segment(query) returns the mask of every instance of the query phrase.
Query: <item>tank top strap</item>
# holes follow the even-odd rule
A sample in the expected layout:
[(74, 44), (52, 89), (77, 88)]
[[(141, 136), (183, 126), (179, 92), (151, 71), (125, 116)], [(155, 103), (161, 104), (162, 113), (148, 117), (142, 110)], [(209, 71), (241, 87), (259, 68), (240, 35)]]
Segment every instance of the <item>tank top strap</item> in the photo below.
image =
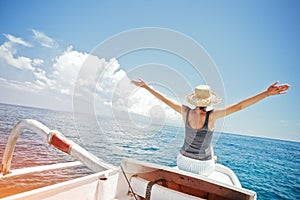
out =
[(187, 109), (186, 120), (186, 125), (188, 125), (188, 119), (190, 110), (189, 106)]
[(209, 112), (206, 112), (206, 116), (204, 125), (202, 126), (206, 128), (208, 127), (209, 116), (211, 111), (207, 111)]

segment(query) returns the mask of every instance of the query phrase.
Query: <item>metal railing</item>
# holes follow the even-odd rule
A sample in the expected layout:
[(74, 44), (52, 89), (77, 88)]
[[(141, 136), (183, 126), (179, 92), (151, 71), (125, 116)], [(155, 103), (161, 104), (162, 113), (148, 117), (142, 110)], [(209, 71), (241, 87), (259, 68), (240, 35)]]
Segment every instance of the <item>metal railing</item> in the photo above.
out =
[[(106, 163), (87, 151), (83, 148), (77, 144), (67, 138), (61, 133), (55, 130), (51, 130), (43, 124), (35, 120), (29, 119), (25, 119), (18, 122), (13, 128), (9, 136), (3, 156), (2, 161), (0, 168), (0, 175), (2, 172), (2, 177), (10, 173), (10, 169), (14, 150), (17, 140), (21, 133), (25, 130), (29, 130), (42, 136), (45, 142), (46, 141), (51, 145), (70, 155), (81, 162), (84, 165), (93, 171), (97, 172), (109, 169), (116, 169), (116, 167), (110, 164)], [(65, 167), (62, 163), (61, 167)]]

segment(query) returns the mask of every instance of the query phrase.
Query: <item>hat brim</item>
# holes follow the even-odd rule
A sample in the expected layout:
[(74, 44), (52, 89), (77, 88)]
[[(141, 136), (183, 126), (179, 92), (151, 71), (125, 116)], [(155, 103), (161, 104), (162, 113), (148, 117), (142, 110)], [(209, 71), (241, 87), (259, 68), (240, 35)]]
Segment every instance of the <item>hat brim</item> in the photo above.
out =
[(197, 97), (195, 94), (196, 93), (192, 93), (186, 96), (186, 98), (187, 102), (191, 104), (196, 106), (205, 107), (217, 104), (221, 102), (221, 98), (215, 93), (213, 92), (212, 91), (210, 97), (204, 99), (202, 98)]

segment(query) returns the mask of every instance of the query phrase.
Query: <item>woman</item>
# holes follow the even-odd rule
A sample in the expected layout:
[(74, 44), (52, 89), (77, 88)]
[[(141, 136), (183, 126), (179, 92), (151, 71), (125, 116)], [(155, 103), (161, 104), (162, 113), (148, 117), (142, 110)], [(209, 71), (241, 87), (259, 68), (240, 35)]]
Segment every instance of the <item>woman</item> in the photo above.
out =
[(284, 84), (277, 86), (278, 82), (273, 83), (268, 89), (258, 94), (241, 101), (239, 103), (233, 104), (221, 109), (216, 109), (209, 111), (206, 108), (221, 102), (221, 100), (218, 95), (211, 91), (209, 85), (200, 85), (196, 87), (194, 93), (187, 95), (186, 100), (196, 107), (192, 109), (166, 97), (157, 91), (149, 87), (143, 80), (139, 79), (140, 80), (132, 80), (132, 83), (139, 87), (145, 88), (148, 91), (153, 95), (176, 111), (181, 114), (185, 123), (185, 136), (184, 143), (177, 158), (177, 165), (179, 169), (207, 176), (214, 172), (215, 164), (213, 153), (212, 140), (214, 124), (216, 120), (241, 110), (258, 102), (267, 97), (286, 93), (290, 86), (288, 84)]

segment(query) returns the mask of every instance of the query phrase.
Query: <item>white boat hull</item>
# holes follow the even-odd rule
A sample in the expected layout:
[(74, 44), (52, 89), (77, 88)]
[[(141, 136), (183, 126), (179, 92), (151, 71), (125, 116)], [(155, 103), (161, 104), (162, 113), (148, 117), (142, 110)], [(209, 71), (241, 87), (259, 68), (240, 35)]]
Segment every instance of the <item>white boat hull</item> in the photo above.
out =
[[(110, 200), (114, 199), (125, 200), (137, 199), (156, 200), (186, 200), (190, 199), (195, 200), (207, 199), (212, 200), (255, 200), (257, 196), (255, 192), (242, 188), (240, 183), (233, 171), (223, 165), (217, 164), (215, 170), (210, 176), (206, 177), (172, 168), (155, 164), (129, 159), (124, 159), (120, 167), (116, 167), (102, 161), (75, 143), (71, 141), (57, 131), (52, 131), (42, 124), (34, 120), (22, 120), (14, 126), (9, 137), (4, 153), (0, 170), (0, 179), (4, 180), (9, 177), (22, 175), (47, 170), (64, 168), (70, 166), (77, 166), (83, 164), (95, 172), (91, 175), (52, 185), (26, 192), (3, 198), (3, 200), (63, 200), (68, 199), (77, 200)], [(81, 163), (76, 162), (28, 168), (12, 171), (10, 169), (13, 153), (17, 138), (25, 129), (37, 132), (47, 139), (48, 143), (78, 159)]]
[[(106, 200), (117, 199), (121, 200), (138, 199), (145, 199), (149, 191), (151, 200), (180, 200), (223, 199), (244, 199), (255, 200), (257, 196), (255, 192), (222, 182), (211, 178), (198, 175), (172, 168), (155, 164), (138, 161), (130, 159), (125, 159), (122, 163), (122, 168), (124, 169), (125, 175), (121, 169), (112, 169), (69, 181), (26, 192), (5, 198), (2, 200), (38, 200), (42, 199), (49, 200), (61, 200), (65, 199), (80, 200), (84, 199), (93, 200)], [(148, 187), (151, 182), (152, 188)], [(223, 174), (219, 170), (218, 174)], [(127, 178), (129, 182), (128, 185)]]

